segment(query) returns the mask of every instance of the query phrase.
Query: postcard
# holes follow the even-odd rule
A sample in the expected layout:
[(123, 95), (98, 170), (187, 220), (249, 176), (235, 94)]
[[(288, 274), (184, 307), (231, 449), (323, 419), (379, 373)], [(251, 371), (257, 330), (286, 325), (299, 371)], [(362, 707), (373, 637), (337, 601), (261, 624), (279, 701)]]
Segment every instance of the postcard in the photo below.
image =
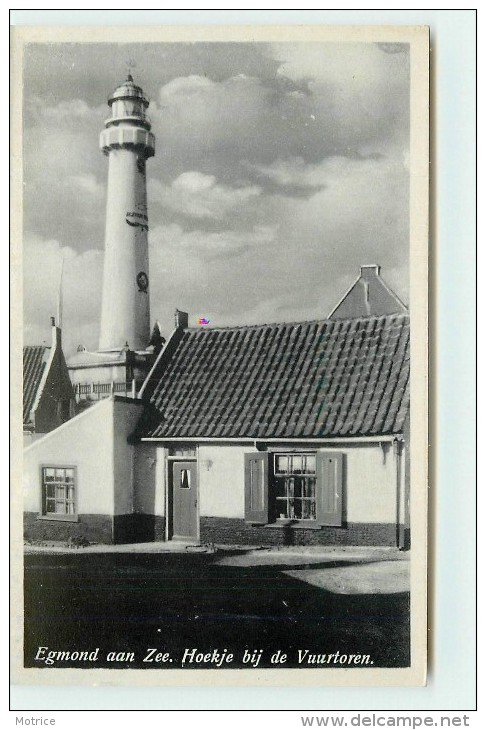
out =
[(13, 30), (12, 165), (13, 179), (11, 268), (13, 300), (12, 397), (12, 662), (14, 682), (34, 684), (227, 685), (422, 685), (426, 682), (427, 470), (427, 304), (429, 131), (428, 34), (427, 27), (17, 27)]

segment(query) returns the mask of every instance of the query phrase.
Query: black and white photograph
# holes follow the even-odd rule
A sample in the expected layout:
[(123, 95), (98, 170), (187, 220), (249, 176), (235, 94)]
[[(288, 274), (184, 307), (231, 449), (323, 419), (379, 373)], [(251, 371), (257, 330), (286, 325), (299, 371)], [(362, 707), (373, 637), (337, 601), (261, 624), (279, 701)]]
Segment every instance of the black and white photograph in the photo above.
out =
[(428, 28), (422, 27), (200, 29), (24, 28), (15, 33), (15, 112), (22, 121), (14, 167), (19, 213), (14, 262), (22, 288), (23, 317), (18, 326), (23, 358), (23, 385), (19, 400), (19, 475), (14, 515), (21, 580), (15, 641), (19, 682), (55, 683), (68, 677), (76, 681), (197, 683), (211, 669), (213, 680), (285, 683), (296, 670), (301, 684), (424, 684), (426, 661), (428, 99)]

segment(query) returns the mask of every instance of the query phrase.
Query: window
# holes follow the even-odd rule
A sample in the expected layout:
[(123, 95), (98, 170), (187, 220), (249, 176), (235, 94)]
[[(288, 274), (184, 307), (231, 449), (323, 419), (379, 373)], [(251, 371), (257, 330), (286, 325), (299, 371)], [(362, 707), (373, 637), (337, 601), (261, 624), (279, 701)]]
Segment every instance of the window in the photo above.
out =
[(75, 471), (74, 467), (42, 467), (42, 514), (46, 516), (54, 516), (58, 517), (67, 516), (73, 516), (76, 514), (75, 501)]
[(72, 403), (70, 399), (63, 399), (58, 402), (58, 416), (59, 420), (63, 423), (67, 421), (74, 415), (72, 411)]
[(271, 454), (267, 452), (255, 452), (245, 454), (245, 521), (251, 524), (266, 524), (274, 522), (278, 524), (279, 520), (294, 524), (302, 523), (308, 526), (342, 526), (343, 520), (344, 454), (333, 450), (319, 451), (316, 452), (279, 452)]
[(180, 474), (180, 482), (179, 487), (182, 489), (190, 489), (191, 485), (191, 478), (190, 480), (191, 473), (189, 469), (182, 468)]
[(169, 447), (169, 456), (188, 458), (196, 458), (196, 447), (194, 446), (183, 444), (178, 444), (173, 446)]
[(290, 453), (288, 454), (274, 454), (274, 476), (277, 519), (316, 520), (316, 454)]

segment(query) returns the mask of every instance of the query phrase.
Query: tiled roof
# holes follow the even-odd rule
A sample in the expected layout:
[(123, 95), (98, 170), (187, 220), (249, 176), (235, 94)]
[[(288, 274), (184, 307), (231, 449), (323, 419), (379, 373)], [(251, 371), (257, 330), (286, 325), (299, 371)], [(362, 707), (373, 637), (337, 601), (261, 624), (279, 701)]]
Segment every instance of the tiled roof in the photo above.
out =
[(46, 354), (50, 348), (43, 346), (27, 346), (23, 348), (23, 423), (26, 424), (30, 422), (30, 413), (35, 401), (37, 393), (47, 361)]
[(136, 433), (143, 437), (170, 437), (273, 438), (353, 436), (395, 434), (402, 430), (409, 406), (409, 316), (402, 314), (377, 317), (213, 329), (186, 329), (168, 359), (162, 356), (152, 375), (146, 391), (152, 405), (145, 411)]

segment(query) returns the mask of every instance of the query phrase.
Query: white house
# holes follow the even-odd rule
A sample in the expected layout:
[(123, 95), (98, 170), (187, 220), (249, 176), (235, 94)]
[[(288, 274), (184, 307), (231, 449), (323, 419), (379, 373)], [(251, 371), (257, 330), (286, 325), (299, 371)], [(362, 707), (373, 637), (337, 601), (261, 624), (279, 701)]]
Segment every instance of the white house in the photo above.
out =
[(182, 540), (190, 542), (263, 545), (304, 544), (409, 546), (409, 316), (403, 313), (305, 322), (207, 329), (189, 328), (183, 312), (136, 399), (111, 396), (26, 448), (24, 462), (26, 535), (30, 538), (67, 539), (76, 535), (103, 542)]

